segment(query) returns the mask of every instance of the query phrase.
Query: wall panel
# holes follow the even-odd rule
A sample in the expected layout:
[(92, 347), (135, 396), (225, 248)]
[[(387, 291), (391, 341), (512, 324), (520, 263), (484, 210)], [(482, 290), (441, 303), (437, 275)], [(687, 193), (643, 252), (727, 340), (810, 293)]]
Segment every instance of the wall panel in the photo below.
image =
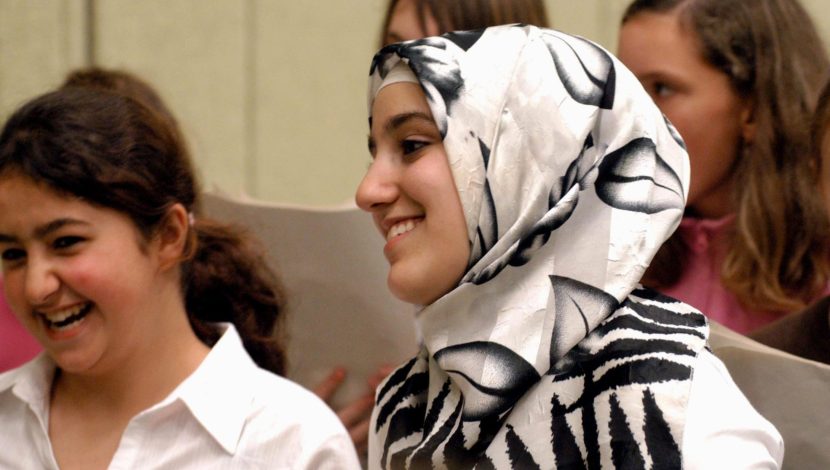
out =
[(215, 184), (230, 192), (239, 192), (251, 183), (245, 179), (245, 171), (250, 159), (247, 130), (251, 124), (248, 111), (247, 88), (250, 66), (246, 57), (247, 17), (252, 2), (235, 0), (214, 0), (207, 2), (200, 0), (95, 0), (95, 59), (99, 65), (124, 68), (136, 72), (154, 84), (179, 118), (190, 143), (194, 158), (207, 186)]
[(75, 0), (1, 0), (0, 5), (0, 119), (4, 120), (16, 108), (28, 99), (60, 84), (67, 70), (85, 64), (87, 60), (85, 36), (86, 26), (86, 3)]

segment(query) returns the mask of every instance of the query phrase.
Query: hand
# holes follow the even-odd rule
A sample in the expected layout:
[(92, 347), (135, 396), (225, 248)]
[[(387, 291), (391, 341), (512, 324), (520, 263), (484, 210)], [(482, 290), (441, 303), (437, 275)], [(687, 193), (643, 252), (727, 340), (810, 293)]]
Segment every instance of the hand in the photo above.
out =
[[(390, 366), (381, 366), (374, 374), (367, 379), (367, 389), (364, 394), (335, 411), (340, 420), (347, 429), (358, 453), (362, 456), (366, 454), (371, 413), (374, 404), (375, 388), (395, 369)], [(337, 366), (328, 376), (312, 390), (316, 395), (328, 403), (346, 378), (346, 369)]]

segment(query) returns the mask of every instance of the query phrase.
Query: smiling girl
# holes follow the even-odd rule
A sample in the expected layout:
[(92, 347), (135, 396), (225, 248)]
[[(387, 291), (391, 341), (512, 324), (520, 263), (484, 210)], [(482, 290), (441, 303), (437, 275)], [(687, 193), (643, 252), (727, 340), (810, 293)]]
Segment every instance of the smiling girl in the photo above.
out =
[(583, 39), (531, 26), (512, 25), (471, 32), (459, 32), (387, 46), (374, 57), (370, 73), (370, 166), (356, 193), (358, 206), (370, 213), (385, 242), (389, 288), (399, 298), (420, 306), (416, 319), (424, 338), (420, 354), (399, 368), (378, 388), (369, 444), (369, 468), (778, 468), (784, 451), (780, 436), (753, 408), (733, 383), (722, 363), (705, 348), (709, 331), (705, 317), (692, 307), (637, 285), (649, 261), (680, 220), (688, 187), (689, 163), (682, 142), (631, 73), (606, 51)]
[(45, 355), (0, 377), (0, 443), (0, 468), (247, 468), (254, 467), (357, 468), (356, 457), (348, 437), (334, 415), (312, 394), (266, 370), (283, 372), (282, 346), (271, 338), (280, 315), (281, 296), (274, 277), (243, 236), (198, 215), (198, 195), (187, 151), (174, 121), (128, 97), (104, 91), (70, 88), (40, 96), (22, 107), (9, 119), (0, 137), (0, 246), (7, 298), (17, 317), (44, 347)]

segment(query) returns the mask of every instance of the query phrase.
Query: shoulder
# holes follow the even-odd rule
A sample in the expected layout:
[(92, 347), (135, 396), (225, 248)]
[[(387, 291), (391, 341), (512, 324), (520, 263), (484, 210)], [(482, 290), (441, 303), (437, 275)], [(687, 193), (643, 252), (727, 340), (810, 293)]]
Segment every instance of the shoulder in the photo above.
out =
[(783, 439), (774, 426), (756, 411), (735, 384), (723, 363), (707, 350), (703, 350), (698, 356), (694, 372), (687, 410), (687, 418), (684, 430), (683, 444), (684, 468), (695, 469), (720, 468), (779, 468), (783, 458), (784, 448)]
[(243, 444), (280, 449), (280, 455), (276, 459), (289, 458), (292, 468), (359, 468), (357, 457), (350, 437), (340, 421), (334, 413), (324, 402), (311, 392), (291, 381), (261, 369), (256, 369), (252, 378), (253, 394), (250, 411), (242, 438)]
[(830, 296), (826, 296), (798, 313), (792, 313), (749, 334), (749, 337), (763, 344), (809, 359), (830, 364)]

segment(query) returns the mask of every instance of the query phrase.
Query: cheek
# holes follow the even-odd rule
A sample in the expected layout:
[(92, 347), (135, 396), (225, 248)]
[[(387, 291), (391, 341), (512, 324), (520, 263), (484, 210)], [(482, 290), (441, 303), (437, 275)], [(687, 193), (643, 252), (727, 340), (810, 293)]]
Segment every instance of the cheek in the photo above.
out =
[(24, 291), (24, 278), (25, 274), (21, 271), (11, 271), (3, 274), (3, 294), (14, 314), (19, 317), (23, 316), (17, 313), (23, 311), (24, 301), (25, 296)]

